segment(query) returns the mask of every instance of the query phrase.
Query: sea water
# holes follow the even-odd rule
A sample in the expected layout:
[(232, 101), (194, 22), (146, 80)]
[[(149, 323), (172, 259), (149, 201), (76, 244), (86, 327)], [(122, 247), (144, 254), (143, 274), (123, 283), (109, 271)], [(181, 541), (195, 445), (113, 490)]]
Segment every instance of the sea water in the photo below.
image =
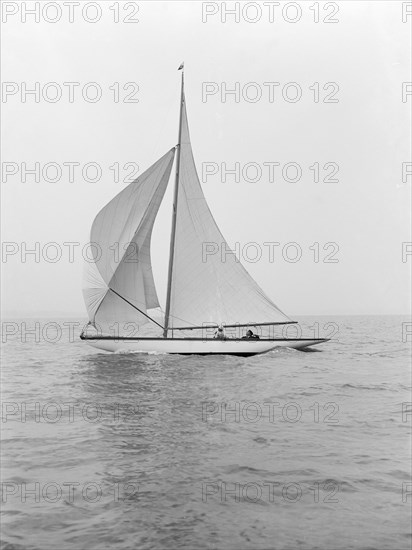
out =
[(301, 319), (309, 338), (316, 323), (322, 337), (333, 332), (333, 339), (311, 352), (281, 349), (256, 357), (107, 354), (79, 341), (80, 320), (58, 320), (62, 332), (53, 336), (54, 319), (7, 320), (3, 323), (2, 422), (3, 437), (2, 450), (3, 549), (16, 549), (223, 549), (409, 549), (411, 544), (410, 520), (412, 496), (410, 435), (412, 415), (410, 387), (411, 322), (405, 317), (328, 317)]

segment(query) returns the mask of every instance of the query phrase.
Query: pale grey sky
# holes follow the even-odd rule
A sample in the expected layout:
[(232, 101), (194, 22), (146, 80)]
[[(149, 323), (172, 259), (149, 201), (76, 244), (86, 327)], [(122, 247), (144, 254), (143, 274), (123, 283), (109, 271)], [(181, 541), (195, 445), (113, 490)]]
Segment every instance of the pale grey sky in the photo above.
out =
[[(313, 2), (299, 2), (300, 21), (289, 23), (296, 16), (291, 7), (282, 18), (283, 2), (274, 7), (274, 22), (269, 21), (269, 8), (262, 3), (260, 20), (252, 24), (254, 5), (241, 15), (238, 23), (228, 14), (226, 23), (221, 21), (224, 3), (183, 2), (101, 2), (101, 20), (93, 24), (74, 11), (74, 23), (68, 22), (68, 11), (54, 24), (44, 19), (56, 17), (52, 10), (40, 14), (40, 23), (22, 15), (22, 2), (3, 2), (11, 6), (3, 24), (3, 82), (15, 93), (2, 97), (3, 170), (12, 170), (16, 162), (19, 172), (2, 178), (2, 240), (17, 254), (3, 255), (3, 311), (24, 315), (45, 312), (85, 313), (81, 292), (83, 261), (80, 249), (87, 242), (94, 215), (127, 183), (114, 181), (113, 164), (138, 163), (141, 172), (177, 143), (180, 63), (185, 60), (186, 98), (194, 156), (202, 179), (202, 165), (215, 162), (219, 171), (203, 183), (204, 192), (217, 222), (229, 243), (258, 243), (262, 256), (256, 263), (240, 260), (265, 291), (287, 314), (371, 314), (407, 313), (412, 248), (401, 244), (410, 241), (410, 209), (411, 175), (402, 181), (402, 163), (410, 163), (410, 94), (402, 101), (402, 83), (410, 81), (410, 24), (402, 22), (402, 1), (335, 2), (337, 23), (322, 22), (330, 10), (319, 2), (319, 23), (314, 22)], [(164, 304), (173, 177), (152, 234), (154, 274), (161, 302)], [(64, 171), (60, 182), (21, 181), (21, 164), (56, 162)], [(40, 95), (46, 83), (56, 82), (64, 95), (55, 104), (29, 94), (25, 103), (20, 99), (24, 81), (29, 89), (40, 82)], [(49, 263), (41, 254), (37, 263), (32, 255), (22, 262), (21, 249), (56, 242), (63, 252), (59, 262)], [(220, 171), (224, 162), (228, 169), (254, 162), (263, 170), (260, 182), (228, 175), (224, 183)], [(326, 163), (337, 163), (339, 182), (314, 182), (314, 167), (319, 162), (322, 180)], [(80, 90), (90, 81), (100, 84), (103, 99), (95, 103), (84, 101)], [(92, 184), (84, 179), (80, 168), (90, 162), (100, 163), (102, 180)], [(139, 103), (114, 102), (115, 84), (119, 83), (120, 100), (133, 92), (133, 86), (123, 90), (124, 83), (137, 82)], [(299, 163), (303, 175), (298, 182), (282, 179), (282, 168), (287, 163)], [(299, 84), (303, 96), (296, 103), (283, 99), (282, 89), (291, 82)], [(288, 262), (281, 253), (287, 243), (297, 243), (303, 256), (297, 262)], [(240, 100), (236, 103), (232, 94), (223, 103), (221, 93), (225, 82), (228, 89), (240, 83)], [(203, 83), (213, 83), (218, 93), (202, 98)], [(64, 82), (79, 82), (72, 104)], [(67, 162), (77, 162), (74, 182), (69, 182)], [(254, 103), (241, 95), (261, 90), (262, 98)], [(265, 242), (279, 242), (272, 262)], [(66, 242), (82, 243), (75, 250), (72, 264)], [(338, 246), (335, 263), (322, 262)], [(333, 97), (338, 103), (324, 103), (323, 98), (340, 88)], [(270, 181), (268, 163), (280, 163)], [(277, 82), (271, 103), (268, 82)], [(126, 24), (122, 21), (128, 15), (140, 21)], [(313, 101), (319, 83), (320, 102)], [(318, 242), (320, 261), (314, 262)], [(234, 7), (234, 2), (225, 2), (227, 9)], [(85, 14), (93, 19), (93, 8)]]

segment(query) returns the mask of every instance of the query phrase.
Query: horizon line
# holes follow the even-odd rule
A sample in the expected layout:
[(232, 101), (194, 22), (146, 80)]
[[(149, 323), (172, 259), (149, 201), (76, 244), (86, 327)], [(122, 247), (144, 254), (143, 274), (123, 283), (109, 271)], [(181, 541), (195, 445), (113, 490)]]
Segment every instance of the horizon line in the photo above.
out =
[[(9, 312), (0, 312), (0, 317), (2, 320), (6, 318), (43, 319), (51, 317), (83, 318), (88, 319), (87, 313), (67, 312), (54, 312), (42, 311), (37, 315), (31, 312), (19, 312), (11, 311)], [(412, 316), (412, 312), (402, 312), (380, 313), (332, 313), (297, 313), (289, 317), (294, 317), (329, 316)]]

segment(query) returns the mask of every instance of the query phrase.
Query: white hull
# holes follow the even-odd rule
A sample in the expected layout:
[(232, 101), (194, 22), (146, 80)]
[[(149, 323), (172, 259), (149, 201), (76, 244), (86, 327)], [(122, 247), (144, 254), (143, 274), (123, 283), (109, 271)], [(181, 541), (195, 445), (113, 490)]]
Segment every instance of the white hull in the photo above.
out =
[(83, 338), (88, 344), (94, 347), (105, 351), (112, 352), (159, 353), (157, 354), (196, 354), (200, 355), (213, 354), (223, 354), (247, 356), (265, 353), (278, 347), (287, 347), (297, 349), (302, 349), (328, 341), (326, 339), (252, 339), (248, 340), (242, 339), (232, 339), (222, 340), (212, 339), (190, 338), (175, 339), (169, 338), (122, 338), (116, 339), (112, 337)]

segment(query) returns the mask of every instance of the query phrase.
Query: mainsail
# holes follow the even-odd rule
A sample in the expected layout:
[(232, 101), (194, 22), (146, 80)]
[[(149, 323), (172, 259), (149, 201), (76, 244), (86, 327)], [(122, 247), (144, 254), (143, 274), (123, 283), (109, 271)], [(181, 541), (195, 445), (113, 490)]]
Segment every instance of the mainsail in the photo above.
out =
[(142, 325), (148, 322), (147, 310), (158, 307), (159, 303), (152, 272), (150, 249), (152, 231), (156, 216), (167, 186), (174, 159), (175, 149), (174, 147), (138, 178), (111, 200), (97, 215), (92, 226), (90, 239), (92, 259), (86, 262), (85, 278), (83, 292), (90, 322), (103, 332), (111, 334), (131, 331), (127, 324)]
[[(207, 323), (243, 324), (251, 322), (256, 323), (287, 323), (291, 321), (270, 299), (248, 273), (233, 253), (226, 253), (222, 256), (221, 252), (230, 250), (211, 213), (204, 196), (197, 173), (191, 146), (183, 88), (182, 83), (181, 129), (180, 134), (180, 164), (178, 174), (178, 194), (173, 251), (172, 270), (170, 284), (170, 317), (164, 321), (169, 328), (180, 327), (202, 326)], [(205, 256), (205, 246), (217, 247), (218, 253)]]

